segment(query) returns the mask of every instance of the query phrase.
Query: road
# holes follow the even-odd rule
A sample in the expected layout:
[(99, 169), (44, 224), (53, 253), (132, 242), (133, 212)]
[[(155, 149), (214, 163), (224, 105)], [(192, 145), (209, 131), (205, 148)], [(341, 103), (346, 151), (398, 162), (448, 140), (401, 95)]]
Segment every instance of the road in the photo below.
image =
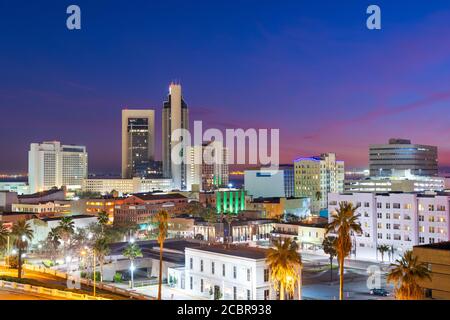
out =
[(44, 295), (40, 295), (18, 291), (10, 290), (11, 289), (0, 288), (0, 300), (66, 300), (66, 299), (48, 296)]

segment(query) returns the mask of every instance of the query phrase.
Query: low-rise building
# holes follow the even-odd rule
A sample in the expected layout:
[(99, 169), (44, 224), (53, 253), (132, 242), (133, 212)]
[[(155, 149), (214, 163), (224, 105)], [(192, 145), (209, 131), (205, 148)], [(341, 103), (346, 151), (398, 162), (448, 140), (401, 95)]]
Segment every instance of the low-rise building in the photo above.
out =
[(282, 238), (280, 239), (290, 238), (298, 243), (299, 246), (302, 250), (315, 251), (321, 248), (324, 239), (326, 234), (326, 224), (315, 224), (300, 222), (290, 222), (288, 223), (274, 223), (271, 232), (273, 239)]
[(273, 198), (258, 198), (254, 199), (247, 204), (247, 210), (253, 210), (262, 211), (265, 217), (269, 219), (278, 219), (282, 218), (285, 214), (289, 214), (294, 215), (298, 217), (306, 217), (310, 215), (310, 199), (304, 197), (298, 198), (271, 197)]
[(188, 198), (178, 193), (142, 193), (138, 194), (134, 194), (124, 199), (122, 203), (115, 205), (114, 212), (114, 221), (119, 223), (130, 222), (141, 224), (148, 223), (157, 212), (161, 210), (166, 210), (170, 216), (174, 216), (185, 213), (188, 203)]
[(421, 287), (425, 289), (425, 293), (427, 297), (435, 299), (450, 300), (450, 242), (441, 242), (427, 245), (414, 246), (413, 251), (413, 255), (417, 257), (420, 263), (425, 263), (431, 272), (431, 281), (427, 279), (421, 280), (419, 283)]
[(65, 201), (67, 200), (59, 201), (56, 200), (52, 201), (28, 204), (30, 203), (18, 203), (12, 204), (11, 212), (29, 212), (34, 213), (40, 216), (49, 216), (63, 214), (71, 214), (71, 201)]
[(212, 299), (235, 300), (269, 300), (271, 296), (269, 269), (266, 260), (266, 250), (264, 249), (241, 246), (232, 246), (228, 247), (213, 245), (209, 246), (201, 246), (185, 249), (185, 290), (194, 295)]

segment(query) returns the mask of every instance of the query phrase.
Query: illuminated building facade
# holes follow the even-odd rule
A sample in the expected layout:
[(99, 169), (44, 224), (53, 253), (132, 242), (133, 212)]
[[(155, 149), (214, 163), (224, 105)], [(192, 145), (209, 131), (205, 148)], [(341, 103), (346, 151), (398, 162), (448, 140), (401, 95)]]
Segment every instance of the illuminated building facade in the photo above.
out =
[(36, 143), (31, 143), (28, 155), (28, 170), (29, 188), (31, 193), (47, 190), (55, 187), (59, 188), (63, 186), (70, 190), (82, 189), (83, 179), (87, 178), (87, 172), (88, 155), (85, 146), (63, 145), (57, 141), (50, 142), (44, 142), (40, 144)]
[(317, 214), (322, 210), (327, 209), (327, 196), (329, 192), (343, 192), (344, 188), (344, 162), (336, 160), (336, 155), (333, 153), (329, 153), (314, 157), (299, 158), (294, 160), (295, 188), (295, 197), (309, 197), (311, 200), (311, 212)]
[(222, 213), (227, 214), (232, 214), (236, 215), (240, 212), (246, 209), (246, 195), (244, 189), (224, 189), (216, 191), (216, 209), (218, 214)]
[(148, 176), (150, 170), (152, 171), (154, 156), (154, 141), (155, 137), (154, 126), (154, 110), (134, 110), (124, 109), (122, 112), (122, 178), (143, 177)]
[(410, 170), (411, 175), (424, 176), (438, 176), (438, 151), (436, 146), (412, 144), (410, 140), (402, 139), (390, 139), (388, 144), (382, 144), (370, 145), (369, 150), (369, 160), (370, 176), (396, 176), (400, 172)]

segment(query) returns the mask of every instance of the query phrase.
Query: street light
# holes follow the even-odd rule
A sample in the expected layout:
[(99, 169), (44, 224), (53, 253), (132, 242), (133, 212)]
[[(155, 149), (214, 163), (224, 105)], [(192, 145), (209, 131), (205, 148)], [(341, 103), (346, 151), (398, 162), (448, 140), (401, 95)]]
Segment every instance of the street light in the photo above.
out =
[(135, 288), (134, 287), (134, 273), (135, 267), (133, 261), (131, 261), (130, 272), (131, 270), (131, 289)]

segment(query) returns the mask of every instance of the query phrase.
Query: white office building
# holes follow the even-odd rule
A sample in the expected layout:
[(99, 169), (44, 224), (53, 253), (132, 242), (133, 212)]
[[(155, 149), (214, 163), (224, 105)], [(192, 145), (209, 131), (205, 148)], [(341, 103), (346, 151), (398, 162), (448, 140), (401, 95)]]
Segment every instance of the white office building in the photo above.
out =
[(120, 195), (136, 193), (141, 193), (157, 191), (170, 191), (173, 187), (172, 180), (164, 178), (145, 178), (135, 177), (131, 179), (109, 178), (94, 178), (84, 179), (83, 184), (83, 191), (103, 194), (108, 194), (115, 190)]
[(227, 187), (229, 180), (228, 157), (227, 148), (224, 147), (222, 142), (216, 141), (210, 141), (201, 145), (188, 146), (186, 149), (186, 186), (187, 190), (193, 190), (193, 186), (198, 186), (199, 190), (205, 191), (209, 191), (217, 189), (221, 187)]
[(63, 186), (70, 190), (81, 189), (83, 181), (87, 176), (88, 171), (87, 167), (88, 159), (87, 151), (85, 146), (63, 145), (57, 141), (50, 141), (52, 142), (32, 143), (28, 154), (28, 176), (30, 193), (40, 192), (55, 187), (59, 188)]
[(236, 300), (268, 300), (273, 292), (270, 288), (269, 273), (269, 269), (265, 259), (266, 253), (264, 249), (237, 246), (226, 248), (222, 246), (200, 246), (202, 247), (188, 248), (185, 249), (185, 281), (184, 285), (186, 290), (193, 295), (211, 299)]
[(415, 245), (435, 243), (449, 240), (449, 220), (450, 196), (433, 194), (399, 193), (329, 193), (328, 198), (329, 204), (328, 208), (331, 222), (331, 216), (336, 210), (341, 202), (349, 202), (359, 207), (356, 212), (361, 215), (359, 219), (362, 229), (362, 234), (353, 236), (356, 250), (356, 256), (361, 258), (382, 259), (377, 251), (378, 246), (387, 245), (391, 247), (392, 257), (398, 257)]

